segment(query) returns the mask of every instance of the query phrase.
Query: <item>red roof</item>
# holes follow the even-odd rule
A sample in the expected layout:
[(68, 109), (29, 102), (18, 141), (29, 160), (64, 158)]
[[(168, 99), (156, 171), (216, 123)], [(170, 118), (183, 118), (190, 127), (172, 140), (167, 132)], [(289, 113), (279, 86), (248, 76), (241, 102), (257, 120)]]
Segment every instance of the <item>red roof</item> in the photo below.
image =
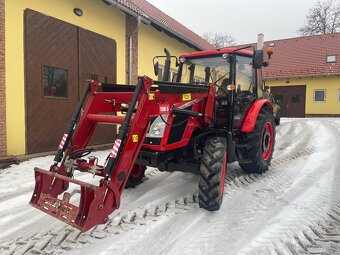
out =
[(148, 20), (154, 25), (159, 26), (166, 31), (171, 33), (175, 36), (183, 37), (181, 38), (187, 43), (193, 46), (199, 50), (209, 49), (213, 49), (214, 46), (195, 33), (178, 22), (145, 0), (117, 0), (120, 4)]
[[(213, 50), (200, 51), (196, 52), (182, 54), (180, 57), (185, 58), (196, 57), (214, 55), (228, 53), (233, 52), (238, 48), (234, 48), (230, 47), (232, 48), (224, 48)], [(249, 55), (251, 56), (253, 55), (253, 51), (245, 50), (238, 50), (237, 52), (241, 54)]]
[[(311, 76), (315, 76), (336, 75), (340, 74), (340, 33), (336, 33), (332, 34), (320, 35), (302, 37), (271, 41), (265, 43), (266, 48), (271, 42), (275, 42), (274, 51), (269, 67), (263, 69), (263, 75), (265, 79), (282, 78), (287, 78)], [(336, 55), (336, 62), (332, 63), (327, 63), (326, 58), (330, 55)]]

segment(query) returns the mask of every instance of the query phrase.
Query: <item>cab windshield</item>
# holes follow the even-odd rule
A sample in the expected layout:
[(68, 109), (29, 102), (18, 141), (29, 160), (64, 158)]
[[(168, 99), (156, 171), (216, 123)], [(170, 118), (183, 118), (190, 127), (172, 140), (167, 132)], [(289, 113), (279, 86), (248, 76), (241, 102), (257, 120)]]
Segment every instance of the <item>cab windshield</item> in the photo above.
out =
[(183, 65), (181, 82), (186, 83), (214, 83), (220, 86), (222, 83), (229, 83), (230, 73), (230, 65), (226, 59), (223, 59), (220, 55), (215, 57), (210, 57), (198, 58), (186, 59)]
[(182, 69), (181, 82), (186, 83), (194, 83), (203, 84), (214, 83), (225, 90), (229, 84), (235, 85), (236, 93), (247, 91), (254, 92), (255, 88), (255, 71), (252, 67), (252, 58), (250, 57), (240, 55), (236, 55), (235, 74), (235, 81), (231, 81), (230, 68), (230, 64), (228, 61), (229, 58), (223, 58), (219, 54), (219, 56), (185, 59)]

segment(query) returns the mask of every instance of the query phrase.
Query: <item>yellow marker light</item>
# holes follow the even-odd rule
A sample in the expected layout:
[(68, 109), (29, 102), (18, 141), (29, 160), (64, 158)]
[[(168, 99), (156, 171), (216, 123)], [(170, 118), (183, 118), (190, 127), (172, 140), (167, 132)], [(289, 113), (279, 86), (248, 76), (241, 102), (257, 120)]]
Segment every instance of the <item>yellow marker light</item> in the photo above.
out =
[(268, 47), (267, 50), (268, 55), (269, 54), (273, 54), (274, 50), (274, 48), (272, 47)]
[(235, 85), (230, 84), (230, 85), (227, 86), (227, 90), (231, 91), (235, 90)]

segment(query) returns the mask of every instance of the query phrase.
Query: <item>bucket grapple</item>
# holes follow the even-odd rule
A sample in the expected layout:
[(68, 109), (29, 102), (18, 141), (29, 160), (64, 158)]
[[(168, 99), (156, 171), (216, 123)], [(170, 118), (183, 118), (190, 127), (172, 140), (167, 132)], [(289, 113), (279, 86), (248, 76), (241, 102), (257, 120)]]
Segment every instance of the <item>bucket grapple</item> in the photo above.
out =
[[(130, 85), (102, 84), (95, 81), (87, 81), (85, 88), (66, 131), (63, 136), (52, 164), (49, 171), (38, 168), (34, 168), (36, 185), (30, 204), (40, 210), (83, 231), (87, 231), (95, 225), (107, 222), (109, 215), (120, 206), (120, 198), (134, 165), (146, 135), (150, 127), (150, 120), (162, 114), (184, 114), (193, 118), (211, 119), (213, 99), (207, 100), (208, 97), (215, 97), (214, 86), (186, 86), (174, 87), (170, 84), (153, 81), (147, 77), (139, 77), (137, 86)], [(98, 160), (92, 156), (87, 160), (83, 158), (92, 151), (86, 147), (94, 131), (95, 127), (98, 123), (120, 125), (119, 130), (108, 158), (103, 166), (97, 164)], [(190, 100), (210, 105), (210, 107), (204, 107), (203, 113), (174, 107), (179, 102), (187, 102), (182, 93), (190, 93)], [(98, 185), (89, 183), (76, 179), (75, 170), (100, 177)], [(80, 193), (79, 205), (77, 206), (70, 202), (71, 197), (76, 193)], [(67, 192), (71, 184), (77, 187), (73, 192)], [(125, 115), (116, 114), (123, 111), (127, 111)]]

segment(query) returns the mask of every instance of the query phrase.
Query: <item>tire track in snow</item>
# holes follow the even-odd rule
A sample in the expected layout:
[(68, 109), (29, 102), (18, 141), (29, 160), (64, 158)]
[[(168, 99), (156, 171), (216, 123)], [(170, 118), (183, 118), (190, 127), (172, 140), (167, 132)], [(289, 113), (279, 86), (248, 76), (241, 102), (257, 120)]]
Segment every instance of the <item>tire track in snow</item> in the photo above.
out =
[[(160, 216), (176, 214), (194, 207), (198, 207), (197, 198), (197, 194), (191, 195), (167, 202), (158, 204), (149, 204), (146, 208), (142, 207), (126, 212), (123, 211), (119, 212), (117, 216), (111, 216), (109, 221), (103, 225), (99, 225), (89, 231), (84, 233), (70, 226), (65, 226), (64, 224), (56, 230), (51, 230), (41, 233), (20, 238), (11, 242), (6, 242), (0, 245), (0, 253), (13, 254), (21, 254), (25, 253), (30, 254), (40, 254), (44, 253), (51, 254), (60, 254), (69, 250), (82, 247), (86, 243), (94, 242), (98, 239), (104, 238), (110, 235), (117, 235), (143, 226), (147, 224), (155, 222)], [(153, 169), (146, 173), (146, 179), (150, 179), (159, 173), (160, 173), (157, 169)]]
[(305, 254), (340, 254), (340, 203), (337, 204), (327, 215), (324, 220), (322, 220), (312, 225), (311, 225), (295, 234), (293, 238), (290, 240), (275, 244), (275, 250), (278, 255)]
[[(183, 254), (195, 252), (201, 243), (209, 243), (210, 247), (218, 246), (217, 240), (221, 243), (230, 243), (226, 249), (233, 254), (244, 253), (255, 254), (250, 250), (242, 250), (242, 247), (248, 247), (250, 240), (255, 239), (262, 230), (265, 234), (261, 240), (255, 240), (255, 244), (259, 244), (269, 247), (267, 243), (286, 235), (290, 236), (296, 232), (299, 227), (304, 226), (319, 219), (320, 215), (329, 209), (322, 201), (328, 201), (334, 191), (332, 170), (321, 174), (315, 166), (309, 166), (312, 170), (305, 169), (301, 174), (299, 171), (302, 165), (294, 166), (294, 162), (301, 157), (305, 156), (309, 156), (315, 153), (327, 155), (327, 152), (335, 148), (335, 146), (330, 146), (327, 140), (314, 148), (307, 149), (297, 154), (285, 156), (274, 161), (272, 171), (257, 177), (258, 181), (251, 186), (259, 187), (251, 199), (248, 197), (241, 202), (243, 196), (236, 196), (240, 193), (233, 193), (236, 198), (231, 197), (229, 203), (224, 201), (222, 208), (229, 215), (225, 218), (221, 217), (216, 224), (206, 226), (205, 235), (199, 236), (193, 236), (191, 240), (187, 240), (190, 245), (184, 249)], [(281, 222), (276, 229), (271, 229), (268, 234), (264, 231), (267, 224), (274, 224), (276, 219), (282, 221), (281, 210), (286, 208), (290, 209), (286, 211), (295, 214), (285, 222)], [(322, 182), (318, 180), (323, 176), (322, 185), (326, 190), (320, 190), (317, 186)], [(229, 226), (233, 226), (233, 230), (230, 234), (225, 228)], [(228, 212), (228, 206), (232, 207), (236, 203), (237, 208)], [(210, 250), (204, 250), (204, 246), (198, 251), (204, 254)], [(235, 236), (242, 237), (235, 240)], [(243, 190), (248, 191), (245, 185)], [(258, 254), (264, 254), (263, 250)], [(246, 236), (243, 241), (239, 240)], [(304, 206), (304, 203), (309, 205)]]
[[(114, 225), (114, 234), (117, 234), (134, 229), (130, 223), (135, 218), (142, 212), (147, 215), (150, 216), (145, 210), (138, 211), (136, 212), (132, 211), (125, 215), (117, 216), (120, 220), (115, 219), (109, 222), (104, 228), (98, 226), (96, 229), (92, 230), (90, 234), (81, 234), (76, 230), (71, 227), (64, 227), (62, 231), (57, 231), (63, 233), (58, 235), (54, 233), (50, 233), (50, 235), (45, 235), (45, 237), (42, 241), (38, 238), (28, 239), (26, 242), (21, 240), (19, 245), (25, 250), (31, 250), (35, 252), (41, 251), (45, 249), (48, 251), (52, 249), (53, 251), (58, 245), (64, 250), (68, 250), (72, 248), (79, 248), (79, 245), (73, 245), (78, 242), (84, 244), (94, 238), (100, 239), (105, 237), (110, 234), (110, 231), (104, 232)], [(263, 175), (245, 174), (236, 167), (231, 170), (227, 176), (227, 185), (230, 187), (226, 189), (227, 195), (230, 190), (234, 190), (239, 188), (243, 188), (259, 179), (263, 178)], [(306, 156), (317, 151), (317, 149), (311, 150), (309, 149), (295, 156), (288, 156), (284, 158), (281, 158), (277, 165), (284, 164), (301, 156)], [(138, 217), (138, 221), (142, 219), (147, 221), (150, 219), (146, 217)], [(156, 205), (155, 208), (162, 207), (162, 205)], [(122, 229), (115, 229), (118, 225)], [(33, 247), (32, 244), (36, 243)], [(170, 205), (171, 203), (165, 203)], [(113, 225), (109, 223), (113, 222)], [(68, 236), (72, 236), (69, 239)], [(78, 238), (74, 238), (75, 235)], [(127, 222), (124, 220), (128, 219)], [(136, 215), (132, 217), (131, 215)], [(31, 247), (30, 249), (26, 247)]]
[[(170, 217), (198, 207), (196, 202), (197, 198), (194, 194), (191, 200), (190, 196), (181, 199), (160, 204), (153, 205), (148, 208), (141, 207), (126, 213), (122, 212), (115, 217), (111, 218), (107, 224), (98, 226), (88, 233), (81, 233), (77, 230), (71, 227), (64, 227), (57, 231), (50, 231), (41, 239), (41, 235), (36, 235), (26, 239), (18, 240), (13, 243), (7, 243), (5, 246), (0, 244), (0, 252), (5, 251), (9, 254), (14, 254), (23, 250), (34, 253), (44, 252), (45, 253), (62, 252), (66, 252), (72, 249), (83, 247), (85, 243), (89, 243), (94, 242), (98, 239), (108, 238), (113, 235), (117, 235), (140, 228), (148, 224), (152, 225), (163, 216), (167, 215)], [(270, 179), (274, 179), (281, 178), (280, 173), (285, 171), (287, 164), (291, 164), (301, 157), (306, 157), (318, 152), (327, 151), (330, 146), (322, 145), (303, 149), (298, 153), (294, 153), (294, 148), (289, 154), (273, 159), (270, 172), (261, 175), (245, 174), (239, 170), (238, 164), (232, 164), (226, 176), (226, 187), (225, 191), (226, 195), (225, 199), (229, 194), (233, 194), (241, 192), (255, 183), (265, 184)], [(274, 192), (274, 199), (279, 199), (281, 195), (272, 188), (263, 188), (258, 191), (263, 195), (258, 196), (256, 206), (248, 209), (247, 213), (252, 214), (263, 211), (272, 203), (265, 202), (261, 203), (259, 199), (265, 197), (269, 198), (273, 197)], [(306, 135), (304, 139), (300, 139), (296, 144), (292, 145), (295, 148), (302, 148), (306, 146)], [(235, 214), (242, 213), (242, 210), (236, 210)], [(249, 224), (249, 220), (244, 220), (243, 223)], [(215, 228), (210, 233), (215, 233)], [(223, 225), (221, 225), (221, 231), (223, 231)]]
[(183, 197), (177, 200), (160, 204), (152, 204), (145, 208), (137, 208), (124, 214), (119, 212), (117, 216), (111, 217), (107, 224), (99, 225), (89, 231), (84, 233), (70, 226), (62, 227), (58, 229), (49, 231), (46, 233), (41, 233), (25, 238), (21, 238), (13, 242), (6, 242), (0, 245), (0, 254), (21, 254), (25, 253), (30, 254), (63, 254), (72, 249), (80, 248), (87, 243), (92, 243), (99, 239), (103, 239), (110, 235), (115, 235), (124, 233), (144, 226), (148, 224), (153, 224), (159, 217), (164, 216), (171, 217), (171, 215), (182, 213), (182, 211), (186, 211), (198, 207), (197, 199), (197, 194), (191, 196)]

